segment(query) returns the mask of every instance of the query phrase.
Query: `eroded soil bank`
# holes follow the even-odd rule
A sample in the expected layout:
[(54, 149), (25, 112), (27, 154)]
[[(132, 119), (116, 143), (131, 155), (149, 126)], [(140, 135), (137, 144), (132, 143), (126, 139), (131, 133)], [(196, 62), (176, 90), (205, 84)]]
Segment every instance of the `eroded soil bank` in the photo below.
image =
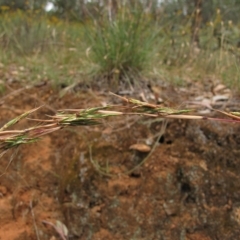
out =
[[(89, 239), (110, 240), (114, 239), (159, 240), (183, 240), (238, 239), (240, 234), (240, 149), (240, 124), (205, 121), (169, 120), (165, 131), (154, 151), (142, 167), (134, 169), (148, 154), (129, 149), (135, 143), (147, 143), (152, 147), (162, 127), (162, 122), (144, 118), (126, 117), (105, 122), (102, 126), (69, 128), (51, 134), (36, 143), (23, 146), (2, 157), (0, 167), (2, 175), (0, 179), (0, 239), (24, 240), (29, 239), (62, 239), (54, 228), (49, 223), (55, 224), (57, 220), (65, 224), (68, 230), (68, 238), (82, 240)], [(1, 125), (25, 111), (45, 103), (46, 105), (34, 117), (53, 114), (56, 109), (71, 108), (83, 108), (100, 105), (113, 100), (106, 95), (95, 92), (80, 91), (76, 94), (68, 93), (62, 97), (48, 85), (38, 88), (32, 88), (19, 91), (19, 87), (15, 87), (15, 93), (2, 98), (1, 113)], [(29, 124), (23, 121), (18, 127), (25, 127)], [(5, 170), (12, 156), (14, 156), (10, 166)]]

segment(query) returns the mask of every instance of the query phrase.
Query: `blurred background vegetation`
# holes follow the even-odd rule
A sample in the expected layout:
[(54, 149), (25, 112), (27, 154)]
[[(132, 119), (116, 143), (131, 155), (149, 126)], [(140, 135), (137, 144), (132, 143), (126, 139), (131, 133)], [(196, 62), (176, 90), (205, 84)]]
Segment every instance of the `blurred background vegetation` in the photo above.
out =
[(159, 79), (183, 85), (187, 82), (213, 78), (218, 79), (234, 89), (240, 89), (239, 74), (240, 42), (240, 0), (147, 0), (125, 0), (121, 1), (113, 0), (54, 0), (50, 1), (42, 0), (0, 0), (0, 67), (4, 69), (13, 64), (18, 67), (25, 79), (30, 81), (49, 80), (58, 85), (67, 85), (80, 81), (95, 81), (100, 79), (114, 90), (121, 81), (131, 85), (137, 84), (140, 79)]

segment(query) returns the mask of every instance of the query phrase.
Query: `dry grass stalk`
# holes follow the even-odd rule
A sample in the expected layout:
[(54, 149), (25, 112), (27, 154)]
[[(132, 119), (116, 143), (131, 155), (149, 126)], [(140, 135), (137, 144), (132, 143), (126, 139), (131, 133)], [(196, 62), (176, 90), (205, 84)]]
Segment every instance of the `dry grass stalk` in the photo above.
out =
[[(48, 116), (48, 119), (33, 119), (27, 118), (32, 122), (37, 122), (39, 125), (21, 130), (7, 130), (10, 126), (14, 125), (20, 121), (41, 108), (39, 107), (26, 112), (6, 123), (0, 130), (0, 149), (4, 151), (22, 144), (28, 144), (36, 141), (42, 136), (69, 126), (88, 126), (102, 124), (101, 120), (110, 117), (125, 115), (138, 115), (159, 118), (201, 120), (211, 120), (227, 122), (240, 122), (239, 112), (232, 112), (227, 112), (215, 110), (229, 118), (210, 118), (205, 116), (191, 115), (189, 113), (194, 111), (194, 109), (176, 109), (163, 107), (160, 105), (151, 104), (130, 98), (121, 97), (112, 93), (111, 94), (120, 98), (128, 104), (126, 105), (99, 107), (84, 109), (67, 109), (59, 110), (54, 116)], [(116, 111), (116, 109), (121, 109), (121, 111)]]

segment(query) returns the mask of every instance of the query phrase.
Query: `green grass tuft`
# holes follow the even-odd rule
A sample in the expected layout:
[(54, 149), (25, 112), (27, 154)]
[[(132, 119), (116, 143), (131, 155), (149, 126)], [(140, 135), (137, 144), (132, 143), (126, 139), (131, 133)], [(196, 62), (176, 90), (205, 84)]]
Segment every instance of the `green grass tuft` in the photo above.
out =
[(152, 22), (147, 20), (145, 15), (143, 13), (131, 12), (126, 9), (117, 15), (115, 20), (110, 21), (106, 18), (86, 27), (86, 35), (89, 42), (89, 54), (90, 60), (94, 65), (93, 74), (102, 76), (114, 81), (126, 79), (144, 70), (149, 64), (152, 53), (153, 42), (157, 34), (157, 31), (153, 31)]

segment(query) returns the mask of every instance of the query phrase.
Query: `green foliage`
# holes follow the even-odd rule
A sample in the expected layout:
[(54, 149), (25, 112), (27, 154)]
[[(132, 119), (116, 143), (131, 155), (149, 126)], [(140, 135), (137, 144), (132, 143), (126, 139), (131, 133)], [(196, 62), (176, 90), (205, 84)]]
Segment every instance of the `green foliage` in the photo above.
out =
[(22, 0), (0, 0), (0, 11), (3, 11), (7, 9), (12, 11), (17, 10), (30, 10), (39, 9), (43, 9), (47, 1), (48, 0), (40, 0), (36, 1), (28, 0), (30, 1)]
[(24, 54), (24, 55), (35, 52), (40, 51), (44, 49), (50, 44), (53, 39), (51, 35), (51, 31), (48, 27), (48, 24), (45, 17), (36, 13), (38, 12), (32, 13), (33, 12), (28, 13), (18, 10), (20, 11), (9, 13), (11, 12), (7, 12), (1, 15), (0, 28), (1, 36), (0, 40), (2, 48), (8, 51), (13, 51), (19, 54)]
[(20, 80), (23, 79), (30, 81), (36, 81), (49, 80), (55, 84), (70, 84), (78, 79), (83, 70), (79, 65), (82, 67), (87, 58), (81, 56), (85, 54), (86, 47), (83, 40), (83, 28), (81, 23), (72, 23), (70, 24), (52, 16), (48, 16), (37, 11), (26, 12), (19, 10), (18, 11), (12, 12), (7, 11), (0, 15), (0, 63), (4, 66), (4, 70), (8, 72), (8, 66), (13, 64), (18, 68), (26, 70), (21, 71), (16, 71), (16, 78)]
[[(72, 5), (63, 1), (55, 1), (56, 11), (49, 14), (40, 11), (27, 9), (13, 11), (5, 5), (6, 1), (0, 1), (0, 62), (5, 66), (13, 64), (24, 70), (21, 77), (27, 80), (49, 80), (54, 83), (68, 85), (83, 79), (93, 79), (108, 80), (113, 90), (118, 87), (119, 81), (136, 82), (140, 78), (150, 77), (154, 79), (159, 78), (181, 85), (185, 78), (202, 79), (206, 74), (222, 79), (228, 86), (239, 87), (239, 61), (240, 57), (239, 46), (239, 36), (240, 30), (237, 17), (232, 13), (240, 6), (240, 1), (231, 2), (227, 0), (225, 5), (216, 2), (203, 1), (201, 26), (198, 31), (199, 43), (195, 46), (191, 40), (193, 31), (193, 24), (195, 17), (193, 1), (166, 1), (161, 9), (155, 0), (150, 6), (148, 1), (132, 1), (118, 3), (116, 9), (111, 9), (107, 3), (103, 4), (96, 0), (86, 3), (82, 1), (76, 2)], [(68, 8), (73, 14), (78, 9), (81, 5), (83, 17), (71, 18), (66, 12)], [(81, 21), (68, 21), (74, 19), (81, 19)]]
[(148, 65), (151, 54), (153, 42), (157, 34), (157, 31), (153, 31), (153, 24), (151, 27), (151, 21), (142, 13), (130, 12), (123, 8), (123, 11), (117, 15), (115, 20), (110, 21), (106, 18), (96, 23), (86, 27), (86, 34), (89, 44), (90, 58), (95, 65), (96, 66), (94, 74), (98, 74), (117, 81), (127, 76), (129, 77), (131, 74), (140, 72)]

